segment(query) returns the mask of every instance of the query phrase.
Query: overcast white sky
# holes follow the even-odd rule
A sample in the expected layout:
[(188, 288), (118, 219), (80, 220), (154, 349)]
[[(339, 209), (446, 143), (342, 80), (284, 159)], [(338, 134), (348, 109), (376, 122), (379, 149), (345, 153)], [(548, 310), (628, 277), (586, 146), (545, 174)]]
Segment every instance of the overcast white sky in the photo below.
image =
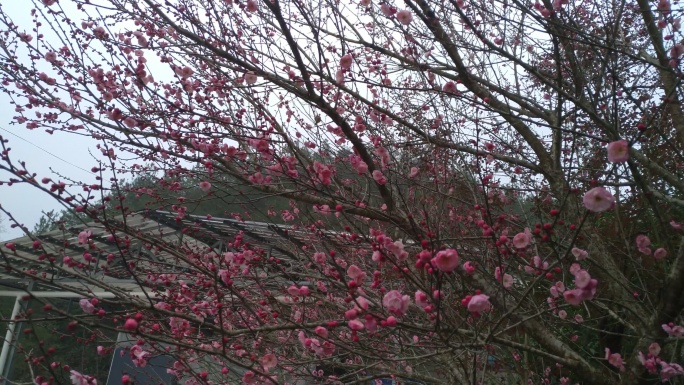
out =
[[(28, 168), (38, 173), (38, 179), (45, 177), (59, 179), (53, 171), (78, 180), (94, 182), (93, 176), (88, 170), (96, 164), (87, 150), (93, 149), (96, 143), (90, 139), (75, 135), (60, 133), (50, 135), (40, 128), (32, 131), (27, 129), (22, 125), (9, 125), (16, 114), (8, 96), (0, 92), (0, 134), (4, 139), (8, 139), (13, 161), (21, 160), (26, 161)], [(0, 186), (0, 204), (31, 230), (41, 216), (41, 211), (58, 210), (62, 207), (49, 196), (34, 187), (19, 184), (10, 187), (6, 185)], [(29, 13), (33, 5), (30, 1), (3, 2), (3, 9), (12, 16), (13, 20), (20, 26), (25, 25), (29, 31), (32, 25)], [(0, 240), (7, 240), (23, 235), (18, 228), (12, 229), (6, 218), (3, 218), (3, 231), (0, 235)], [(6, 181), (9, 174), (0, 172), (0, 180)]]

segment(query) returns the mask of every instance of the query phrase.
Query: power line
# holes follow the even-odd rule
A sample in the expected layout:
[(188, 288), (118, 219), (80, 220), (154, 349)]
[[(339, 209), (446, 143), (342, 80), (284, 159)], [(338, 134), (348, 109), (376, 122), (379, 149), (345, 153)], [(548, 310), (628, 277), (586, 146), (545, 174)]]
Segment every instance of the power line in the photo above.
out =
[(92, 173), (92, 171), (88, 170), (87, 170), (68, 161), (56, 155), (45, 149), (14, 133), (13, 133), (2, 127), (0, 127), (0, 129), (33, 146), (55, 158), (62, 161), (63, 162), (81, 170), (88, 173)]

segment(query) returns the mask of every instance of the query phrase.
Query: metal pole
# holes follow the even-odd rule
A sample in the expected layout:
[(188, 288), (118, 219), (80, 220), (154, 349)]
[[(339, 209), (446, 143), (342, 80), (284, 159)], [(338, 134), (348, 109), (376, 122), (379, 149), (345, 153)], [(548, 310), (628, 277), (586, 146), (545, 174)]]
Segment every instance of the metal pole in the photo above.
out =
[(5, 384), (7, 380), (5, 377), (5, 373), (6, 363), (11, 347), (14, 341), (14, 333), (16, 325), (14, 321), (18, 314), (21, 307), (21, 297), (24, 295), (17, 295), (15, 301), (10, 321), (8, 324), (8, 327), (0, 354), (0, 384)]
[[(0, 372), (4, 377), (11, 380), (13, 368), (15, 363), (15, 353), (17, 349), (17, 344), (20, 337), (17, 332), (15, 334), (15, 338), (12, 344), (10, 344), (9, 351), (5, 359), (4, 372)], [(26, 298), (22, 296), (20, 303), (20, 312), (26, 312), (29, 308), (31, 304), (31, 300), (25, 300)], [(23, 324), (20, 320), (20, 322), (15, 322), (14, 326), (15, 330), (20, 330), (23, 328)], [(35, 283), (32, 281), (28, 283), (27, 290), (32, 290)], [(5, 381), (10, 383), (10, 381)]]

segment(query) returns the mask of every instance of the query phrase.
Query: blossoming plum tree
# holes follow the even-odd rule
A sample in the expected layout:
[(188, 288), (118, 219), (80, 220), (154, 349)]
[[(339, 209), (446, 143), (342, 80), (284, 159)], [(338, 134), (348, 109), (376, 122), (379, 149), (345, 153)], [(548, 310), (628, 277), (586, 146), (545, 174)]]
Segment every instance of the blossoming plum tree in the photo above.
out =
[[(185, 268), (179, 273), (126, 260), (130, 274), (159, 295), (144, 301), (117, 290), (117, 304), (127, 308), (125, 315), (107, 313), (97, 298), (82, 299), (78, 323), (97, 329), (98, 319), (107, 318), (139, 339), (133, 361), (143, 366), (152, 352), (172, 353), (177, 361), (169, 371), (191, 383), (296, 383), (301, 380), (358, 384), (378, 378), (414, 379), (427, 383), (489, 383), (502, 375), (510, 383), (648, 384), (681, 377), (684, 293), (684, 112), (682, 108), (680, 8), (666, 0), (578, 1), (468, 0), (344, 1), (270, 0), (36, 1), (32, 25), (17, 24), (1, 10), (0, 75), (3, 90), (13, 98), (16, 124), (56, 135), (81, 134), (95, 139), (102, 156), (93, 173), (116, 173), (110, 181), (71, 181), (33, 174), (27, 154), (14, 155), (4, 139), (1, 169), (13, 174), (6, 185), (29, 183), (106, 227), (123, 251), (134, 239), (176, 257)], [(180, 195), (173, 202), (159, 198), (179, 189), (178, 179), (192, 175), (207, 200), (240, 188), (226, 179), (290, 201), (289, 209), (268, 212), (274, 221), (309, 233), (307, 241), (281, 245), (290, 258), (284, 262), (235, 236), (227, 252), (185, 244), (177, 247), (136, 231), (103, 208), (114, 207), (123, 218), (131, 214), (117, 184), (119, 175), (156, 172), (158, 184), (135, 191), (174, 212), (179, 220), (188, 215), (191, 203)], [(78, 385), (92, 380), (87, 373), (60, 373), (47, 355), (33, 354), (38, 383), (50, 383), (70, 376)], [(88, 264), (61, 254), (62, 268), (47, 258), (44, 266), (86, 276)], [(20, 270), (2, 261), (6, 270), (40, 281), (49, 280), (37, 270)], [(7, 262), (17, 248), (9, 242), (0, 249)], [(78, 236), (88, 245), (89, 233)]]

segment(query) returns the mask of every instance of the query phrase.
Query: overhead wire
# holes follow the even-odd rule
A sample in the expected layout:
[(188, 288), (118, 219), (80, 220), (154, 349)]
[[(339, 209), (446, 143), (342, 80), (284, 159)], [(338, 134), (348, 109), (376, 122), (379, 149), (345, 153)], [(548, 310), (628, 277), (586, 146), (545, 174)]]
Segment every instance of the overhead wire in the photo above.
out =
[(35, 147), (53, 157), (65, 163), (81, 170), (88, 173), (92, 173), (93, 171), (87, 170), (68, 161), (51, 152), (36, 144), (0, 126), (0, 130), (4, 131), (17, 138)]

